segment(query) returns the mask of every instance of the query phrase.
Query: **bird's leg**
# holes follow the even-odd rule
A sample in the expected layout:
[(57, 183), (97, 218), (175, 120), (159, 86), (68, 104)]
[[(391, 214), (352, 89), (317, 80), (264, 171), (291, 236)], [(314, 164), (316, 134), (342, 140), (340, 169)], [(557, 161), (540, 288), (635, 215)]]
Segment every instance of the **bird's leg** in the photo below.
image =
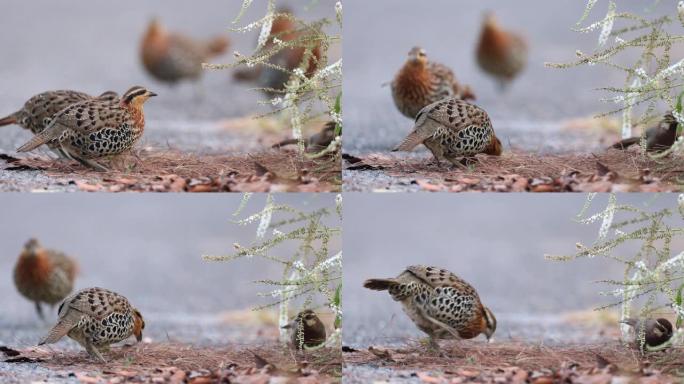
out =
[(103, 363), (106, 363), (106, 361), (98, 349), (93, 345), (91, 341), (86, 340), (84, 345), (86, 350), (90, 356), (95, 358), (99, 360)]
[(109, 352), (111, 350), (110, 345), (104, 345), (99, 347), (98, 346), (99, 351), (104, 352)]
[(94, 169), (101, 172), (109, 172), (109, 169), (106, 167), (93, 160), (74, 156), (72, 156), (75, 160), (87, 167)]
[(45, 320), (45, 317), (41, 306), (39, 302), (37, 300), (35, 303), (35, 307), (38, 314), (41, 319), (41, 320)]

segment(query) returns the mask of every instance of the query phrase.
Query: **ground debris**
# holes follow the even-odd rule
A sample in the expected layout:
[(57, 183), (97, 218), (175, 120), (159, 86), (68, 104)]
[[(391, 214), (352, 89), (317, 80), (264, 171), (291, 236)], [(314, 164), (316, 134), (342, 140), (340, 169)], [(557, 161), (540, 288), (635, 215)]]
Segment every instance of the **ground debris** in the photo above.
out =
[(392, 155), (375, 153), (360, 157), (345, 154), (345, 171), (381, 170), (385, 174), (397, 180), (408, 180), (422, 190), (434, 192), (453, 192), (472, 191), (495, 192), (666, 192), (682, 190), (684, 186), (684, 162), (667, 159), (657, 161), (636, 152), (613, 150), (609, 150), (599, 154), (536, 154), (524, 152), (510, 152), (501, 157), (485, 156), (478, 156), (476, 162), (470, 167), (457, 167), (444, 164), (438, 165), (428, 158), (408, 158)]
[(516, 384), (531, 383), (597, 383), (666, 383), (679, 382), (684, 366), (684, 349), (673, 349), (644, 356), (637, 356), (634, 351), (616, 342), (592, 345), (554, 346), (534, 345), (516, 342), (507, 342), (487, 345), (469, 341), (459, 341), (452, 351), (443, 344), (442, 349), (448, 357), (425, 353), (425, 346), (416, 343), (404, 348), (358, 350), (344, 354), (346, 366), (378, 366), (379, 351), (392, 359), (384, 359), (383, 370), (389, 370), (397, 377), (415, 377), (424, 383), (512, 383)]
[(13, 358), (15, 363), (37, 363), (42, 367), (50, 369), (65, 377), (72, 377), (83, 383), (126, 383), (130, 382), (171, 383), (177, 384), (184, 383), (200, 384), (207, 383), (324, 383), (339, 382), (342, 366), (341, 353), (332, 349), (320, 349), (314, 354), (310, 351), (306, 352), (310, 358), (306, 362), (287, 348), (276, 343), (256, 345), (246, 349), (242, 347), (197, 347), (189, 345), (173, 343), (136, 344), (128, 348), (113, 348), (107, 355), (108, 362), (104, 365), (94, 361), (83, 352), (57, 352), (48, 349), (38, 348), (16, 351), (19, 355)]
[(195, 155), (172, 150), (142, 149), (133, 154), (120, 156), (106, 164), (113, 170), (104, 173), (91, 170), (71, 161), (45, 159), (30, 157), (21, 159), (0, 154), (0, 160), (5, 160), (6, 164), (2, 169), (6, 171), (42, 171), (62, 185), (75, 185), (80, 191), (95, 192), (116, 192), (127, 191), (150, 192), (276, 192), (284, 191), (301, 192), (327, 192), (340, 190), (340, 170), (339, 159), (319, 159), (313, 160), (292, 151), (277, 151), (273, 150), (247, 155)]

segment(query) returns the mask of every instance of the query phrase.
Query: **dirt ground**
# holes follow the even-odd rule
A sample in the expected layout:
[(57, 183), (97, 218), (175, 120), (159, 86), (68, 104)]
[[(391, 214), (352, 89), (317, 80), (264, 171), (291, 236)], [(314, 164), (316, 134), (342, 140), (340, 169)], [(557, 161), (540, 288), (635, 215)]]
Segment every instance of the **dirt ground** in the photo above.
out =
[(443, 348), (444, 357), (426, 351), (425, 346), (413, 345), (403, 348), (391, 348), (371, 347), (367, 350), (358, 350), (347, 348), (343, 354), (345, 363), (345, 383), (369, 382), (364, 373), (363, 367), (376, 371), (375, 382), (455, 383), (607, 383), (626, 382), (633, 383), (666, 383), (679, 382), (684, 374), (684, 352), (681, 348), (643, 355), (636, 350), (617, 343), (585, 344), (566, 346), (550, 346), (510, 342), (488, 345), (482, 343), (462, 341), (458, 345), (450, 344), (450, 348)]
[[(189, 344), (169, 343), (145, 343), (134, 345), (126, 344), (107, 353), (108, 362), (104, 364), (93, 361), (84, 353), (56, 352), (40, 347), (19, 351), (1, 346), (4, 364), (25, 365), (49, 372), (48, 378), (51, 382), (110, 383), (137, 382), (204, 383), (228, 382), (235, 383), (256, 383), (277, 382), (300, 383), (326, 383), (339, 382), (342, 367), (339, 349), (322, 349), (314, 351), (297, 352), (274, 342), (248, 345), (244, 344), (219, 347), (200, 347)], [(11, 374), (0, 374), (4, 382), (16, 380)]]

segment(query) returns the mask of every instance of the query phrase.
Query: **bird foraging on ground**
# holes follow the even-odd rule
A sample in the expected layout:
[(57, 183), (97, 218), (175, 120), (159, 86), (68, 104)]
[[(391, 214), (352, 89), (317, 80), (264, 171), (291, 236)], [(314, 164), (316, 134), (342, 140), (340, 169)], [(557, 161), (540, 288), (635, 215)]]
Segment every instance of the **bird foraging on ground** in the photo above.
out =
[(47, 336), (40, 341), (39, 345), (55, 343), (65, 336), (74, 340), (84, 347), (90, 356), (96, 358), (102, 362), (106, 362), (101, 352), (107, 351), (110, 345), (128, 338), (134, 334), (138, 342), (142, 340), (142, 332), (145, 327), (145, 323), (141, 314), (124, 296), (109, 290), (95, 287), (84, 289), (66, 298), (59, 308), (59, 321), (49, 332)]
[(643, 319), (629, 318), (621, 322), (630, 326), (634, 329), (635, 337), (634, 342), (637, 347), (643, 351), (650, 347), (657, 347), (669, 341), (673, 334), (673, 327), (670, 321), (664, 318), (653, 319), (649, 318)]
[[(306, 149), (312, 152), (318, 152), (328, 147), (335, 138), (335, 132), (336, 124), (334, 121), (330, 121), (318, 132), (309, 137), (305, 142)], [(274, 148), (279, 148), (288, 145), (296, 144), (299, 140), (295, 139), (287, 139), (271, 146)]]
[(439, 350), (438, 339), (472, 339), (483, 333), (489, 341), (496, 329), (496, 319), (490, 309), (482, 305), (477, 291), (469, 284), (451, 272), (437, 267), (417, 265), (407, 267), (397, 278), (375, 279), (369, 279), (364, 282), (364, 287), (373, 290), (382, 291), (387, 290), (392, 298), (401, 303), (404, 311), (418, 328), (429, 336), (431, 348)]
[(61, 152), (67, 156), (85, 165), (101, 171), (107, 171), (107, 168), (95, 161), (95, 159), (122, 153), (130, 149), (143, 134), (145, 124), (143, 105), (148, 99), (157, 95), (143, 87), (135, 86), (128, 90), (117, 103), (108, 100), (92, 99), (73, 104), (53, 116), (51, 122), (45, 129), (19, 148), (18, 152), (25, 152), (30, 151), (42, 145), (56, 140)]
[(458, 160), (462, 158), (467, 162), (477, 154), (482, 153), (497, 156), (502, 154), (502, 146), (500, 141), (496, 136), (487, 112), (473, 104), (469, 103), (458, 98), (450, 97), (426, 106), (417, 114), (413, 131), (392, 151), (410, 151), (418, 145), (422, 143), (432, 152), (438, 164), (443, 160), (447, 160), (457, 166), (463, 163)]
[(464, 100), (475, 99), (475, 96), (469, 86), (461, 85), (457, 80), (452, 70), (439, 63), (429, 61), (424, 49), (414, 46), (409, 52), (407, 60), (391, 82), (391, 90), (394, 102), (399, 111), (413, 120), (423, 107), (448, 97), (456, 97)]
[(55, 250), (43, 248), (36, 238), (31, 238), (25, 245), (18, 259), (14, 269), (14, 282), (17, 289), (25, 298), (34, 302), (37, 313), (44, 320), (44, 315), (41, 304), (48, 304), (53, 307), (71, 293), (78, 268), (77, 262), (63, 253)]
[(182, 80), (189, 80), (194, 81), (200, 78), (203, 71), (202, 64), (211, 58), (223, 54), (227, 50), (230, 43), (227, 37), (220, 36), (204, 41), (194, 39), (179, 33), (169, 32), (156, 18), (150, 22), (141, 43), (140, 53), (143, 65), (149, 74), (160, 81), (174, 84)]
[(528, 47), (524, 38), (520, 35), (514, 32), (503, 30), (498, 23), (492, 11), (485, 14), (479, 41), (476, 53), (479, 66), (485, 72), (496, 79), (501, 88), (506, 88), (517, 75), (523, 70), (527, 63), (528, 55)]
[(326, 338), (326, 331), (323, 323), (313, 310), (308, 309), (301, 312), (287, 325), (282, 328), (290, 329), (291, 335), (291, 345), (296, 349), (304, 349), (304, 347), (315, 347), (325, 342)]
[[(645, 133), (646, 147), (646, 152), (661, 152), (670, 148), (676, 142), (676, 134), (678, 123), (672, 114), (670, 113), (664, 115), (658, 125), (647, 129)], [(611, 148), (621, 149), (625, 149), (635, 144), (639, 144), (641, 140), (641, 137), (633, 137), (624, 139), (614, 144)]]
[[(105, 92), (99, 96), (94, 97), (85, 93), (71, 90), (56, 90), (43, 92), (32, 97), (25, 103), (21, 109), (1, 119), (0, 120), (0, 126), (15, 124), (36, 134), (42, 132), (50, 123), (53, 116), (65, 108), (73, 104), (83, 101), (94, 99), (113, 101), (118, 100), (118, 93), (111, 91)], [(47, 144), (51, 149), (59, 154), (57, 142), (53, 141)]]
[[(263, 88), (266, 94), (271, 97), (282, 92), (290, 78), (292, 71), (298, 68), (303, 68), (304, 76), (311, 77), (319, 67), (322, 55), (320, 42), (309, 42), (305, 41), (310, 32), (299, 27), (294, 18), (293, 12), (288, 8), (283, 7), (276, 10), (270, 33), (266, 41), (259, 51), (260, 54), (271, 54), (267, 61), (270, 65), (257, 65), (251, 68), (239, 69), (234, 72), (233, 77), (238, 81), (247, 81), (254, 82), (259, 88)], [(299, 40), (303, 40), (294, 46), (284, 48), (280, 48), (280, 44), (294, 44)], [(307, 56), (307, 48), (311, 50)]]

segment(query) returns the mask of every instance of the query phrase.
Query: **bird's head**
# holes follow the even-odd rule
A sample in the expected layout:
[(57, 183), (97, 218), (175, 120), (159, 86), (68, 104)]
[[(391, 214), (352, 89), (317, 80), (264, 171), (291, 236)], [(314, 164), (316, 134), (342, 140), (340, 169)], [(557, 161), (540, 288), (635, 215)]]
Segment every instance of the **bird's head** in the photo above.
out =
[(142, 331), (144, 330), (145, 326), (145, 322), (142, 315), (137, 309), (133, 309), (133, 322), (134, 320), (133, 332), (138, 342), (142, 341), (142, 336), (143, 338)]
[(670, 130), (676, 131), (678, 124), (678, 122), (672, 113), (672, 112), (665, 114), (664, 116), (660, 123), (660, 125), (661, 129)]
[(423, 65), (427, 63), (427, 56), (425, 51), (423, 48), (416, 46), (411, 49), (408, 54), (408, 61), (413, 64), (416, 65)]
[(494, 156), (500, 156), (502, 153), (502, 144), (501, 142), (496, 135), (492, 135), (492, 137), (490, 143), (483, 153)]
[(155, 17), (155, 18), (151, 19), (148, 25), (147, 34), (148, 38), (150, 36), (158, 36), (165, 35), (167, 34), (166, 30), (159, 20), (159, 19)]
[(125, 106), (141, 107), (143, 103), (151, 97), (158, 95), (141, 86), (135, 86), (131, 88), (122, 96), (121, 101)]
[(485, 329), (483, 333), (484, 333), (488, 341), (489, 341), (495, 332), (496, 331), (497, 323), (496, 319), (494, 315), (489, 308), (483, 307), (484, 316), (486, 325)]
[(30, 238), (25, 244), (24, 246), (25, 252), (30, 253), (34, 253), (39, 247), (40, 249), (40, 244), (38, 240), (35, 238)]

